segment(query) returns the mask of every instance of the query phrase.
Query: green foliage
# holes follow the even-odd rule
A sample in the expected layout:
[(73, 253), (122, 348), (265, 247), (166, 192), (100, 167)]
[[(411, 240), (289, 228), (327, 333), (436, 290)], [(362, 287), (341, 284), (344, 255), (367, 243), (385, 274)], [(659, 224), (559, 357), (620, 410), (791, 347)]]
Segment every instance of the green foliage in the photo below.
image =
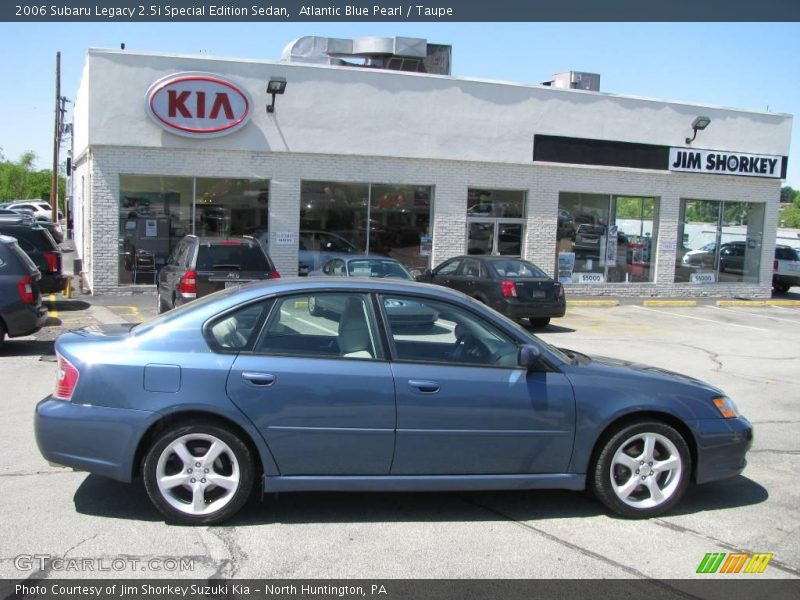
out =
[(784, 186), (781, 188), (780, 197), (781, 197), (780, 202), (783, 203), (793, 203), (800, 206), (800, 190), (796, 190), (789, 186)]
[(653, 219), (654, 213), (654, 202), (652, 198), (628, 197), (618, 196), (616, 199), (616, 219), (639, 219), (644, 220)]
[(800, 228), (800, 203), (796, 202), (797, 203), (786, 206), (779, 212), (778, 221), (778, 227), (795, 228)]
[[(16, 162), (6, 160), (0, 151), (0, 202), (15, 199), (42, 199), (46, 201), (50, 200), (52, 173), (50, 169), (35, 170), (34, 166), (36, 159), (35, 153), (29, 151), (22, 154)], [(64, 177), (59, 177), (59, 206), (63, 211), (63, 206), (66, 183)]]

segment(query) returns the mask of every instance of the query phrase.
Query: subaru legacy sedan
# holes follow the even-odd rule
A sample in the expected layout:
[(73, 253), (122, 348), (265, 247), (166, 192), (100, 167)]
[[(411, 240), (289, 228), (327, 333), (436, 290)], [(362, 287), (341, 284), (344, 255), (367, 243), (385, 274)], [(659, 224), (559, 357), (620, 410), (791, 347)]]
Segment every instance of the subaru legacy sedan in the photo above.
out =
[[(703, 483), (740, 474), (752, 439), (752, 427), (720, 389), (691, 378), (659, 369), (552, 347), (482, 303), (449, 289), (412, 282), (358, 278), (305, 278), (271, 281), (220, 291), (139, 325), (91, 327), (62, 335), (56, 342), (58, 374), (54, 392), (36, 407), (35, 430), (40, 451), (48, 461), (130, 483), (140, 477), (153, 504), (170, 520), (199, 525), (220, 522), (234, 515), (254, 491), (429, 491), (556, 488), (574, 490), (590, 489), (609, 510), (627, 517), (652, 517), (673, 508), (691, 482)], [(401, 300), (427, 305), (438, 315), (433, 328), (418, 332), (394, 326), (386, 309)], [(338, 296), (339, 314), (312, 315), (308, 309), (316, 300)]]

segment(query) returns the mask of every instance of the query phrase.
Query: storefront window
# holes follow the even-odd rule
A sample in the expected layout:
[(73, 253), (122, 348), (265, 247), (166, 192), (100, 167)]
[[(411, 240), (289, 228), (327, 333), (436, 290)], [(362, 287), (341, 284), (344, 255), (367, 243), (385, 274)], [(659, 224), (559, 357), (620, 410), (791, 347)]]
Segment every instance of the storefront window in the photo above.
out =
[(250, 235), (264, 240), (268, 239), (268, 208), (269, 192), (268, 183), (263, 180), (197, 178), (196, 185), (195, 232), (198, 236), (235, 236)]
[(119, 245), (119, 285), (138, 284), (154, 284), (157, 270), (164, 264), (178, 242), (187, 234), (208, 236), (249, 235), (266, 235), (268, 228), (268, 182), (260, 180), (207, 179), (120, 175)]
[(686, 199), (681, 201), (681, 217), (678, 232), (675, 281), (701, 284), (720, 282), (743, 282), (758, 283), (759, 277), (764, 217), (764, 204), (737, 202)]
[(565, 192), (560, 194), (557, 227), (556, 263), (559, 280), (566, 283), (643, 282), (653, 281), (654, 271), (651, 261), (656, 243), (657, 199), (650, 197), (614, 196), (603, 194), (586, 194)]
[(526, 195), (524, 191), (475, 189), (469, 189), (467, 207), (467, 253), (475, 255), (496, 255), (521, 256), (523, 247), (525, 204)]
[(423, 269), (427, 267), (430, 244), (430, 219), (432, 187), (424, 186), (305, 181), (301, 184), (301, 196), (299, 250), (299, 272), (320, 270), (327, 260), (338, 255), (367, 253), (385, 255), (396, 259), (410, 269)]
[(155, 177), (120, 175), (119, 240), (119, 281), (120, 285), (133, 284), (154, 284), (156, 270), (165, 263), (175, 245), (187, 234), (192, 233), (192, 208), (193, 180), (188, 178)]

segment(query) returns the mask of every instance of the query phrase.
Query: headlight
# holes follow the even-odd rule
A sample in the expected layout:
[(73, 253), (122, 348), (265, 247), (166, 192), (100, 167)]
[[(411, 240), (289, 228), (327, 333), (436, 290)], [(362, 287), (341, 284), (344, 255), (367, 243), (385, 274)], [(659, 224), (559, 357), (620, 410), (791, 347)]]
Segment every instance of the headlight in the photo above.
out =
[(726, 396), (718, 397), (712, 399), (715, 406), (718, 410), (723, 418), (735, 418), (739, 416), (738, 410), (734, 402)]

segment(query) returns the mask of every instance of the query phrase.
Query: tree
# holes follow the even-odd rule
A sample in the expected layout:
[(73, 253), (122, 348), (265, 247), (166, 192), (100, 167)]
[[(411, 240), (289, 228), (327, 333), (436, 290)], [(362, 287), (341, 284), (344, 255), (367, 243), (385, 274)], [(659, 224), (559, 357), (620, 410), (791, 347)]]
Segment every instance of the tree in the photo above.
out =
[[(46, 201), (50, 200), (52, 173), (50, 169), (35, 170), (36, 153), (29, 151), (23, 153), (16, 162), (7, 161), (0, 152), (0, 201), (19, 199), (33, 199), (40, 198)], [(64, 177), (59, 177), (59, 206), (63, 211), (63, 204), (65, 189), (65, 181)]]
[(778, 227), (793, 228), (800, 228), (800, 204), (798, 204), (796, 199), (796, 203), (786, 206), (779, 212), (778, 221)]
[(794, 203), (800, 205), (800, 190), (796, 190), (789, 186), (782, 186), (780, 194), (780, 203)]

